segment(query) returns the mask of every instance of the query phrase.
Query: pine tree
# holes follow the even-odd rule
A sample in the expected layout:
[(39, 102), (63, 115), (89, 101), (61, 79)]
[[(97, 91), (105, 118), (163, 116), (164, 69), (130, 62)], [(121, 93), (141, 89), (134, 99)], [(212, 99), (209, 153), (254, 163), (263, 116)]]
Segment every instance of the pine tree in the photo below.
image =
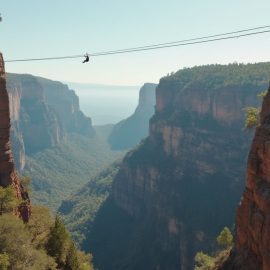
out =
[(227, 248), (231, 246), (232, 246), (233, 242), (233, 236), (231, 232), (228, 227), (224, 227), (224, 228), (221, 232), (217, 238), (217, 243), (221, 246), (223, 246)]
[(77, 250), (74, 243), (72, 242), (69, 247), (66, 260), (66, 265), (65, 263), (66, 269), (71, 270), (75, 270), (79, 269), (79, 263), (77, 254)]
[(1, 255), (0, 253), (0, 270), (8, 270), (8, 268), (10, 265), (9, 261), (9, 257), (6, 253), (2, 253)]
[(66, 260), (67, 251), (69, 243), (69, 236), (67, 232), (63, 223), (59, 217), (60, 216), (56, 216), (54, 226), (51, 228), (46, 246), (46, 249), (49, 255), (55, 258), (58, 265), (64, 265)]

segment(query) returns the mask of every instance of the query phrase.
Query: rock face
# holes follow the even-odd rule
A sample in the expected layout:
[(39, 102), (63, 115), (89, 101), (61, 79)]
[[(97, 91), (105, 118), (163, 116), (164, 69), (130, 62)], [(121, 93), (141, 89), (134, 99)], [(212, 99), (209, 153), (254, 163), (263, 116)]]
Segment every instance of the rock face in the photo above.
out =
[(269, 89), (263, 103), (261, 115), (261, 124), (256, 130), (255, 136), (251, 148), (249, 155), (247, 169), (246, 185), (242, 200), (238, 208), (236, 220), (236, 243), (229, 260), (220, 268), (226, 270), (270, 270), (270, 182), (270, 89)]
[(155, 91), (157, 84), (147, 83), (140, 89), (139, 99), (139, 103), (133, 115), (115, 125), (109, 138), (109, 142), (112, 148), (117, 150), (128, 149), (134, 146), (140, 142), (144, 138), (148, 135), (149, 125), (149, 119), (153, 116), (154, 112), (155, 100)]
[(9, 103), (8, 94), (6, 88), (6, 81), (5, 76), (4, 61), (1, 53), (0, 56), (0, 186), (5, 187), (12, 185), (14, 188), (18, 199), (22, 199), (24, 202), (19, 208), (17, 212), (26, 223), (30, 216), (31, 212), (30, 205), (30, 201), (27, 193), (23, 189), (22, 185), (21, 185), (16, 172), (13, 158), (10, 145), (10, 120)]
[(193, 260), (195, 253), (212, 245), (218, 232), (225, 226), (232, 226), (234, 218), (233, 214), (239, 200), (244, 183), (245, 163), (251, 135), (243, 130), (244, 120), (243, 108), (255, 104), (257, 93), (267, 88), (270, 63), (253, 65), (207, 66), (181, 70), (172, 76), (161, 79), (156, 91), (156, 112), (150, 122), (150, 135), (139, 147), (127, 154), (113, 182), (112, 194), (98, 213), (89, 237), (85, 241), (92, 249), (97, 267), (101, 269), (133, 270), (137, 269), (158, 270), (190, 270), (193, 266)]
[(11, 132), (12, 146), (16, 162), (16, 166), (19, 171), (22, 171), (25, 165), (25, 154), (32, 154), (57, 145), (64, 137), (67, 132), (72, 132), (92, 136), (94, 133), (90, 118), (84, 116), (80, 110), (78, 97), (67, 86), (60, 83), (48, 80), (30, 75), (8, 74), (7, 86), (10, 102), (11, 124)]
[[(35, 77), (30, 75), (20, 75), (8, 74), (8, 81), (7, 86), (10, 99), (10, 105), (13, 143), (15, 151), (14, 152), (19, 156), (18, 161), (22, 160), (24, 155), (23, 151), (25, 148), (26, 154), (34, 153), (53, 146), (57, 145), (63, 137), (63, 132), (61, 124), (55, 112), (50, 107), (46, 101), (43, 88)], [(23, 167), (21, 163), (20, 168)]]
[(74, 90), (70, 90), (67, 85), (60, 82), (50, 80), (42, 78), (37, 78), (39, 82), (42, 86), (44, 90), (45, 98), (47, 102), (57, 113), (64, 128), (68, 132), (72, 132), (87, 136), (91, 136), (95, 135), (94, 127), (93, 129), (92, 124), (91, 118), (85, 116), (80, 109), (78, 96), (75, 94)]
[(22, 171), (25, 165), (26, 160), (25, 155), (25, 149), (22, 132), (21, 133), (20, 126), (20, 119), (21, 97), (21, 91), (13, 89), (15, 90), (8, 92), (9, 96), (9, 102), (10, 106), (9, 107), (10, 111), (11, 127), (10, 136), (11, 134), (12, 149), (15, 159), (16, 167), (19, 172)]

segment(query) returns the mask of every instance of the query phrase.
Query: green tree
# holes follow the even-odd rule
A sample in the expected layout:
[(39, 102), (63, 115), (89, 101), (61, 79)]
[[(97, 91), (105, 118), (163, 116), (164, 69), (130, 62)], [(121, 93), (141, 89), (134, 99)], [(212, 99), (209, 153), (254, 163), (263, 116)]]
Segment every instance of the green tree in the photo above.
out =
[(66, 259), (67, 251), (69, 247), (69, 236), (66, 230), (64, 225), (59, 216), (56, 216), (54, 226), (51, 228), (46, 246), (46, 249), (49, 255), (55, 258), (58, 265), (63, 266), (65, 263)]
[(231, 247), (233, 244), (233, 236), (231, 232), (228, 227), (224, 227), (224, 228), (219, 235), (216, 240), (219, 245), (224, 247), (227, 248)]
[(92, 265), (92, 256), (91, 254), (87, 254), (79, 250), (77, 250), (77, 255), (80, 266), (79, 264), (79, 270), (94, 270), (93, 266)]
[(44, 248), (48, 239), (48, 236), (50, 232), (50, 230), (53, 225), (54, 220), (51, 216), (48, 208), (41, 206), (32, 206), (32, 209), (31, 216), (28, 223), (26, 225), (30, 232), (32, 237), (31, 240), (34, 245), (38, 248)]
[[(247, 129), (251, 129), (255, 128), (259, 125), (260, 121), (260, 116), (261, 108), (253, 107), (254, 106), (249, 106), (245, 108), (244, 107), (245, 114), (246, 112), (245, 127)], [(256, 96), (260, 99), (264, 99), (268, 91), (269, 90), (266, 90), (261, 92)]]
[(2, 253), (1, 255), (0, 253), (0, 270), (8, 270), (8, 268), (10, 265), (9, 261), (9, 257), (6, 253)]
[(18, 200), (16, 197), (14, 189), (12, 185), (9, 185), (9, 186), (5, 188), (0, 186), (0, 215), (2, 215), (4, 213), (11, 212), (18, 204)]
[(59, 216), (56, 216), (54, 226), (50, 230), (47, 243), (45, 246), (48, 254), (53, 257), (54, 257), (58, 266), (57, 267), (61, 269), (72, 270), (93, 270), (91, 263), (91, 259), (92, 259), (91, 255), (86, 254), (78, 250), (72, 240)]
[(195, 257), (195, 264), (196, 262), (195, 270), (206, 270), (211, 269), (213, 268), (215, 264), (214, 263), (214, 258), (202, 252), (198, 252)]
[(72, 241), (68, 250), (67, 256), (65, 264), (67, 270), (78, 270), (79, 268), (79, 263), (77, 254), (77, 250), (74, 243)]
[(251, 129), (256, 127), (259, 123), (259, 119), (260, 111), (258, 108), (253, 107), (249, 106), (251, 107), (246, 107), (244, 110), (246, 114), (245, 124), (245, 128), (247, 129)]
[(56, 269), (56, 265), (54, 260), (46, 254), (45, 250), (36, 249), (31, 242), (31, 235), (29, 231), (23, 221), (14, 215), (10, 213), (6, 214), (3, 214), (0, 219), (0, 253), (2, 254), (6, 253), (9, 257), (9, 262), (12, 269), (20, 269), (35, 270), (37, 269), (41, 270)]
[(31, 177), (27, 176), (20, 176), (20, 181), (23, 187), (26, 192), (31, 193), (32, 191), (31, 184), (32, 180)]
[(263, 99), (267, 94), (268, 90), (267, 90), (260, 92), (257, 96), (258, 98)]

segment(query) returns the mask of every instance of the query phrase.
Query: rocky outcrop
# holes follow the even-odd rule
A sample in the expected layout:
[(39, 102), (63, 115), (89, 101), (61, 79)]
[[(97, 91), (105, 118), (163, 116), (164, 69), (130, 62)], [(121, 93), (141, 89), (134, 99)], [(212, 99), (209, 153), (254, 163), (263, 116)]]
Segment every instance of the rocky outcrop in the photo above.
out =
[(270, 89), (269, 89), (263, 103), (261, 114), (261, 124), (256, 130), (255, 136), (251, 148), (248, 159), (246, 183), (244, 194), (237, 211), (236, 224), (236, 241), (235, 246), (228, 261), (220, 268), (226, 270), (270, 270), (270, 182)]
[(155, 89), (157, 85), (152, 83), (145, 83), (143, 87), (140, 90), (139, 99), (139, 103), (133, 115), (126, 119), (116, 124), (113, 129), (109, 137), (109, 142), (113, 150), (114, 149), (119, 150), (132, 148), (148, 135), (149, 125), (149, 119), (153, 116), (154, 112), (155, 98)]
[(57, 145), (61, 142), (67, 132), (73, 132), (89, 136), (94, 135), (94, 130), (91, 124), (91, 119), (87, 117), (80, 111), (78, 98), (72, 90), (68, 89), (68, 87), (60, 82), (56, 82), (26, 74), (8, 74), (7, 86), (10, 102), (11, 126), (11, 134), (12, 148), (14, 153), (17, 169), (21, 172), (25, 165), (25, 154), (32, 154)]
[(11, 124), (11, 133), (10, 131), (12, 146), (12, 150), (15, 158), (16, 168), (20, 173), (23, 169), (25, 165), (26, 160), (25, 153), (25, 149), (22, 132), (21, 133), (20, 126), (20, 119), (21, 97), (21, 91), (15, 91), (15, 88), (14, 91), (8, 91), (9, 97), (9, 104)]
[(112, 194), (98, 213), (90, 235), (86, 241), (91, 242), (92, 250), (97, 266), (103, 269), (133, 270), (138, 269), (157, 270), (189, 270), (193, 268), (193, 258), (197, 252), (213, 245), (217, 234), (225, 226), (232, 226), (234, 219), (234, 211), (238, 203), (244, 183), (245, 161), (251, 139), (251, 134), (243, 130), (244, 122), (243, 108), (255, 104), (257, 93), (267, 88), (270, 63), (251, 65), (207, 66), (181, 70), (173, 75), (161, 79), (156, 91), (156, 112), (150, 122), (150, 135), (138, 148), (127, 154), (113, 182)]
[(34, 76), (28, 75), (20, 75), (8, 74), (8, 80), (7, 87), (10, 98), (10, 105), (12, 130), (12, 142), (16, 159), (19, 164), (18, 168), (22, 168), (23, 164), (19, 161), (24, 160), (24, 151), (28, 154), (35, 153), (44, 149), (57, 145), (63, 137), (63, 132), (61, 124), (55, 113), (46, 102), (43, 89)]
[(37, 78), (39, 82), (43, 87), (44, 91), (45, 98), (47, 102), (57, 113), (64, 128), (68, 132), (72, 132), (87, 136), (91, 136), (95, 135), (95, 131), (92, 125), (91, 118), (85, 116), (80, 109), (78, 96), (75, 94), (74, 90), (70, 90), (67, 85), (57, 81), (54, 81), (42, 78)]
[(28, 195), (24, 190), (19, 180), (16, 172), (10, 144), (10, 118), (9, 103), (8, 94), (6, 88), (6, 81), (5, 76), (4, 61), (1, 53), (0, 56), (0, 186), (5, 187), (12, 185), (14, 188), (18, 199), (23, 200), (23, 202), (18, 209), (17, 212), (26, 223), (30, 216), (31, 212), (30, 205), (30, 201)]

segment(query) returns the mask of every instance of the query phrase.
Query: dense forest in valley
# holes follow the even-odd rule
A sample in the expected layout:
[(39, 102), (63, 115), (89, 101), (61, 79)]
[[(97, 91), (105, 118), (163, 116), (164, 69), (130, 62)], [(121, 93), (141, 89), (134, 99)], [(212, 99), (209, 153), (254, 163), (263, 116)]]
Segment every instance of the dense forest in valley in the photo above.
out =
[(32, 179), (32, 187), (33, 191), (32, 196), (33, 202), (44, 205), (55, 211), (60, 205), (62, 200), (78, 189), (111, 163), (123, 156), (125, 151), (111, 150), (107, 141), (113, 127), (112, 125), (108, 125), (93, 128), (91, 118), (86, 116), (80, 109), (80, 104), (79, 99), (74, 90), (70, 89), (67, 85), (60, 82), (25, 74), (15, 74), (9, 73), (7, 76), (7, 87), (10, 103), (11, 129), (11, 141), (17, 168), (22, 175), (30, 176)]
[(67, 227), (71, 233), (73, 237), (80, 246), (87, 245), (85, 242), (85, 239), (91, 229), (93, 223), (101, 205), (102, 205), (109, 195), (112, 186), (112, 182), (119, 169), (120, 162), (116, 162), (103, 171), (88, 182), (88, 183), (65, 200), (62, 203), (58, 211), (61, 215)]
[(89, 138), (78, 134), (70, 134), (57, 146), (51, 149), (47, 149), (32, 155), (28, 155), (26, 159), (26, 165), (22, 173), (25, 175), (31, 176), (33, 188), (33, 201), (47, 206), (54, 210), (57, 210), (63, 200), (73, 192), (77, 191), (81, 186), (90, 181), (93, 177), (112, 163), (123, 156), (124, 152), (110, 150), (110, 147), (107, 142), (107, 137), (111, 129), (111, 126), (96, 128), (97, 135), (93, 138)]

